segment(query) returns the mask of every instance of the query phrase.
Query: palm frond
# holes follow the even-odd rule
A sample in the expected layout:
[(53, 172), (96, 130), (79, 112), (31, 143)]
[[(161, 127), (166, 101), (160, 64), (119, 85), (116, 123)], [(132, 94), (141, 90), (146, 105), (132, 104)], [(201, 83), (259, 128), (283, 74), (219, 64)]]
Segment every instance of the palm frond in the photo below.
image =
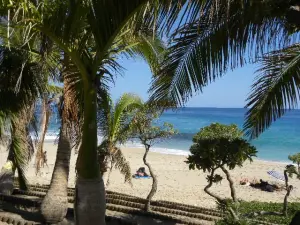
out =
[(35, 62), (31, 62), (26, 51), (11, 48), (1, 47), (0, 50), (0, 99), (1, 110), (9, 110), (12, 112), (17, 112), (28, 105), (32, 105), (44, 90), (45, 85), (46, 81), (44, 75), (40, 69), (39, 65)]
[(154, 76), (158, 73), (161, 64), (167, 52), (167, 48), (165, 44), (161, 38), (157, 35), (145, 34), (141, 33), (141, 34), (136, 35), (135, 39), (136, 39), (137, 44), (132, 47), (133, 56), (140, 56), (149, 66)]
[(158, 76), (154, 78), (150, 91), (152, 95), (151, 99), (162, 100), (168, 100), (183, 105), (191, 97), (194, 92), (200, 91), (208, 84), (231, 69), (242, 66), (246, 63), (255, 61), (257, 57), (262, 56), (266, 51), (283, 47), (299, 39), (298, 35), (290, 36), (289, 30), (286, 27), (284, 15), (277, 10), (280, 7), (287, 10), (288, 5), (283, 1), (237, 1), (239, 0), (225, 1), (194, 1), (203, 5), (193, 6), (202, 10), (201, 17), (197, 18), (194, 22), (185, 24), (176, 31), (171, 39), (171, 46)]
[(114, 167), (120, 171), (120, 173), (124, 175), (125, 181), (132, 185), (132, 182), (131, 177), (132, 179), (130, 164), (126, 159), (122, 152), (120, 148), (116, 147), (115, 146), (113, 154), (111, 156), (112, 161), (112, 165), (114, 165)]
[(82, 134), (83, 112), (83, 101), (82, 82), (80, 79), (80, 75), (78, 70), (76, 66), (71, 62), (67, 54), (64, 54), (64, 58), (63, 62), (64, 64), (62, 74), (64, 85), (63, 89), (63, 93), (60, 104), (60, 114), (61, 118), (66, 124), (68, 128), (70, 137), (74, 146), (77, 147), (80, 145), (81, 136)]
[(244, 126), (246, 133), (250, 138), (256, 138), (275, 121), (282, 116), (288, 110), (296, 108), (298, 104), (300, 87), (300, 44), (296, 44), (277, 51), (274, 51), (264, 56), (261, 60), (261, 67), (257, 72), (260, 74), (255, 78), (256, 82), (252, 85), (252, 89), (246, 107), (250, 108), (246, 115), (246, 119)]
[(111, 109), (112, 111), (113, 105), (112, 99), (111, 99), (107, 89), (101, 85), (98, 86), (97, 94), (98, 102), (97, 100), (98, 105), (97, 118), (98, 127), (102, 136), (106, 138), (109, 136), (110, 131), (111, 127), (110, 126), (112, 118)]
[(128, 93), (124, 93), (120, 98), (115, 105), (115, 106), (113, 114), (113, 119), (111, 125), (110, 134), (109, 138), (115, 143), (118, 139), (115, 137), (122, 135), (119, 132), (123, 122), (128, 123), (128, 121), (126, 121), (126, 113), (136, 108), (141, 107), (143, 103), (142, 102), (141, 98), (136, 95)]
[[(29, 146), (27, 141), (28, 135), (26, 128), (26, 120), (23, 118), (15, 117), (12, 119), (12, 123), (11, 138), (10, 143), (8, 146), (9, 155), (8, 159), (12, 161), (13, 162), (13, 166), (17, 169), (18, 175), (19, 184), (21, 189), (27, 189), (27, 180), (25, 176), (25, 171), (31, 156), (32, 156), (32, 150)], [(22, 115), (18, 115), (20, 116), (24, 116), (24, 114)]]

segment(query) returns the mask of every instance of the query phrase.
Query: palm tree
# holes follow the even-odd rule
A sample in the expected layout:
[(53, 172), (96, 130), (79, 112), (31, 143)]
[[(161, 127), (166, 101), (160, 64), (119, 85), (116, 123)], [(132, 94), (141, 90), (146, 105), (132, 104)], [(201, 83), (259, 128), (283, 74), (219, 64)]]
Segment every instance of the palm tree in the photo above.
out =
[[(148, 54), (144, 54), (145, 58), (153, 63), (157, 51), (151, 47), (152, 43), (144, 38), (142, 34), (154, 37), (153, 32), (155, 28), (163, 24), (164, 18), (172, 12), (166, 24), (170, 25), (175, 19), (176, 15), (180, 10), (181, 5), (177, 1), (161, 0), (163, 1), (138, 0), (86, 1), (27, 1), (9, 2), (6, 6), (10, 14), (14, 15), (10, 23), (10, 29), (16, 24), (28, 27), (28, 33), (41, 32), (51, 39), (55, 45), (67, 54), (79, 71), (79, 78), (82, 84), (80, 91), (83, 93), (84, 108), (81, 144), (76, 165), (77, 174), (76, 189), (76, 201), (75, 208), (77, 224), (105, 224), (105, 191), (102, 177), (99, 172), (99, 167), (97, 157), (97, 89), (103, 77), (119, 71), (120, 66), (116, 61), (117, 56), (129, 48), (133, 49), (138, 46), (144, 48), (148, 46)], [(141, 37), (135, 40), (135, 44), (126, 45), (127, 37)], [(134, 53), (142, 53), (137, 49)], [(159, 65), (155, 63), (151, 65)]]
[(66, 217), (68, 206), (68, 181), (70, 164), (70, 160), (72, 148), (72, 136), (76, 130), (75, 127), (80, 125), (80, 108), (78, 103), (75, 102), (79, 100), (74, 95), (74, 85), (72, 85), (73, 79), (71, 78), (76, 77), (77, 72), (71, 64), (67, 55), (64, 55), (62, 77), (64, 82), (63, 93), (59, 107), (59, 111), (61, 119), (61, 125), (58, 143), (57, 154), (54, 169), (52, 175), (50, 186), (45, 197), (44, 198), (40, 210), (45, 222), (51, 224), (56, 224), (62, 221)]
[(35, 162), (36, 170), (36, 174), (38, 174), (40, 170), (40, 168), (44, 166), (44, 152), (43, 147), (45, 139), (46, 134), (48, 129), (49, 121), (51, 114), (51, 104), (55, 101), (56, 101), (59, 96), (61, 92), (61, 88), (57, 86), (49, 84), (48, 83), (46, 93), (43, 95), (41, 100), (42, 102), (42, 108), (40, 126), (40, 134), (37, 151), (36, 154)]
[(123, 143), (127, 141), (129, 137), (127, 134), (130, 128), (130, 123), (132, 123), (130, 118), (132, 110), (142, 106), (142, 101), (139, 97), (128, 93), (124, 93), (120, 98), (114, 106), (108, 94), (106, 99), (99, 101), (99, 106), (98, 121), (101, 132), (103, 139), (102, 143), (98, 147), (98, 152), (100, 163), (99, 161), (102, 175), (107, 171), (108, 163), (110, 161), (110, 169), (109, 174), (107, 180), (107, 186), (109, 183), (109, 179), (113, 166), (120, 170), (120, 171), (125, 177), (125, 182), (131, 183), (131, 171), (129, 163), (124, 156), (121, 150), (117, 145), (119, 143)]
[(33, 143), (30, 134), (30, 126), (33, 120), (34, 106), (35, 102), (42, 91), (45, 84), (45, 80), (39, 73), (43, 70), (40, 64), (30, 58), (28, 52), (20, 49), (3, 47), (3, 45), (0, 49), (2, 57), (0, 64), (0, 103), (1, 107), (0, 112), (0, 131), (0, 139), (4, 134), (3, 130), (7, 129), (10, 140), (8, 147), (9, 152), (7, 162), (3, 167), (0, 174), (1, 183), (0, 188), (0, 192), (3, 193), (10, 194), (13, 189), (13, 182), (15, 172), (17, 169), (20, 187), (26, 189), (26, 180), (24, 172), (34, 150)]

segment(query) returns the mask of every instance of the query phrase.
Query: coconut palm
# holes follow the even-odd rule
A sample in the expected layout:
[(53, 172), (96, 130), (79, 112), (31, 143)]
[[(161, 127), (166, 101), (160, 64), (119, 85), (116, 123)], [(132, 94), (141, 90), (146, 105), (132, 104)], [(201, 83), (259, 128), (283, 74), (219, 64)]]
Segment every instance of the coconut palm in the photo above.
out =
[(9, 135), (10, 139), (8, 147), (9, 152), (7, 162), (3, 167), (0, 176), (1, 182), (0, 192), (10, 194), (13, 188), (13, 180), (15, 172), (17, 169), (19, 181), (21, 188), (26, 188), (26, 180), (24, 171), (33, 153), (34, 147), (30, 135), (30, 125), (33, 120), (34, 106), (35, 102), (43, 90), (45, 84), (45, 80), (43, 76), (39, 74), (42, 69), (41, 65), (29, 57), (28, 52), (20, 49), (3, 47), (0, 47), (0, 52), (2, 56), (0, 63), (0, 103), (1, 107), (0, 112), (1, 117), (0, 120), (0, 139), (4, 134), (4, 129), (9, 132), (5, 135)]
[(46, 223), (56, 224), (63, 220), (67, 214), (68, 204), (68, 196), (67, 194), (69, 170), (70, 166), (70, 161), (72, 146), (72, 136), (76, 130), (75, 127), (80, 125), (80, 108), (78, 103), (76, 103), (78, 100), (74, 94), (74, 89), (76, 86), (72, 85), (72, 77), (76, 77), (76, 73), (78, 73), (70, 63), (69, 58), (64, 54), (62, 78), (64, 82), (63, 93), (59, 107), (59, 112), (61, 119), (61, 125), (58, 143), (57, 154), (54, 169), (52, 175), (50, 186), (45, 197), (44, 198), (41, 207), (41, 213)]
[(131, 183), (131, 171), (129, 163), (124, 156), (121, 150), (118, 146), (118, 144), (123, 143), (130, 138), (125, 134), (130, 134), (126, 131), (129, 131), (131, 121), (130, 116), (131, 116), (130, 112), (138, 107), (142, 106), (142, 100), (138, 96), (128, 93), (124, 93), (120, 98), (114, 106), (108, 94), (107, 98), (99, 102), (99, 109), (98, 118), (99, 128), (103, 137), (103, 141), (98, 147), (98, 152), (100, 163), (100, 168), (102, 168), (102, 176), (106, 171), (108, 166), (108, 162), (110, 162), (110, 169), (109, 174), (107, 180), (107, 185), (109, 184), (109, 180), (110, 174), (114, 165), (125, 177), (125, 182)]
[[(136, 44), (126, 45), (126, 39), (144, 34), (152, 36), (157, 27), (163, 24), (164, 19), (171, 13), (165, 23), (169, 28), (179, 12), (182, 5), (176, 1), (164, 0), (160, 1), (140, 0), (121, 0), (106, 1), (102, 0), (80, 1), (21, 1), (4, 3), (12, 17), (9, 24), (12, 29), (16, 23), (20, 26), (27, 26), (28, 33), (41, 32), (51, 39), (55, 45), (67, 54), (79, 71), (79, 78), (82, 83), (81, 91), (83, 94), (84, 108), (81, 144), (76, 165), (77, 174), (76, 189), (76, 201), (75, 208), (77, 224), (104, 224), (105, 204), (105, 197), (104, 186), (97, 159), (97, 128), (96, 124), (97, 114), (97, 88), (105, 74), (110, 76), (114, 72), (118, 72), (120, 66), (116, 60), (118, 54), (143, 42), (143, 46), (149, 46), (149, 42), (144, 39), (135, 40)], [(152, 55), (144, 54), (145, 59), (152, 61)]]

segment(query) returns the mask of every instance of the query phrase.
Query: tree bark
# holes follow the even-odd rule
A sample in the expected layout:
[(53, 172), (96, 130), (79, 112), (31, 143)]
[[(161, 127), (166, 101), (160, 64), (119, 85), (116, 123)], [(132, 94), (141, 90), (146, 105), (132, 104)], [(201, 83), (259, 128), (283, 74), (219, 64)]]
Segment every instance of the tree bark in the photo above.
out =
[(229, 183), (230, 188), (231, 192), (231, 196), (234, 202), (237, 202), (236, 191), (234, 185), (234, 183), (232, 179), (228, 170), (223, 166), (221, 166), (222, 171), (224, 172)]
[(149, 152), (150, 148), (150, 146), (146, 144), (144, 144), (145, 146), (145, 153), (143, 157), (143, 161), (146, 166), (148, 167), (150, 174), (152, 178), (152, 186), (150, 191), (146, 199), (147, 199), (147, 201), (145, 205), (145, 211), (149, 211), (151, 210), (150, 205), (151, 201), (157, 190), (157, 178), (152, 169), (151, 165), (147, 162), (146, 158)]
[(288, 181), (288, 177), (287, 170), (284, 170), (285, 183), (287, 192), (286, 193), (285, 197), (284, 198), (283, 209), (283, 213), (286, 217), (288, 214), (288, 198), (292, 189), (292, 187), (293, 186), (289, 185)]
[[(3, 167), (2, 168), (0, 174), (0, 193), (8, 195), (11, 195), (13, 191), (14, 185), (14, 180), (16, 168), (14, 164), (14, 154), (11, 148), (9, 148), (9, 152), (8, 154), (7, 161)], [(16, 129), (15, 125), (13, 125), (11, 137), (12, 135), (12, 139), (16, 133), (14, 132), (20, 132)]]
[(102, 177), (95, 179), (87, 179), (78, 177), (76, 183), (76, 200), (74, 204), (75, 214), (75, 220), (77, 225), (91, 224), (100, 225), (105, 225), (105, 212), (106, 208), (105, 191), (104, 183)]
[[(216, 199), (219, 203), (223, 203), (224, 200), (222, 198), (215, 194), (209, 191), (209, 189), (212, 185), (213, 184), (212, 180), (209, 180), (209, 184), (204, 188), (204, 190), (207, 194)], [(212, 170), (210, 176), (213, 177), (214, 175), (215, 170)]]
[(82, 143), (79, 152), (76, 165), (77, 173), (75, 203), (74, 207), (75, 211), (75, 217), (76, 225), (87, 225), (85, 224), (101, 225), (105, 225), (105, 210), (106, 206), (105, 195), (105, 189), (103, 180), (100, 174), (100, 169), (97, 157), (97, 126), (96, 122), (97, 116), (97, 106), (96, 89), (94, 83), (84, 87), (84, 119), (82, 139)]
[(44, 165), (44, 161), (43, 154), (44, 156), (43, 147), (45, 138), (49, 123), (50, 113), (50, 112), (48, 104), (48, 100), (47, 96), (44, 96), (43, 103), (42, 118), (40, 128), (41, 136), (38, 145), (38, 149), (37, 149), (35, 162), (36, 168), (36, 174), (38, 174), (40, 170), (40, 168)]
[(49, 190), (43, 200), (41, 207), (41, 213), (43, 216), (46, 223), (55, 224), (63, 220), (67, 214), (68, 204), (68, 196), (67, 194), (69, 170), (70, 166), (71, 146), (69, 132), (68, 134), (68, 129), (67, 124), (62, 121), (62, 125), (59, 138), (58, 145), (56, 160), (54, 170), (53, 172)]
[(8, 195), (11, 195), (14, 187), (14, 181), (15, 169), (11, 160), (10, 161), (8, 156), (7, 162), (3, 165), (3, 166), (0, 173), (0, 193)]

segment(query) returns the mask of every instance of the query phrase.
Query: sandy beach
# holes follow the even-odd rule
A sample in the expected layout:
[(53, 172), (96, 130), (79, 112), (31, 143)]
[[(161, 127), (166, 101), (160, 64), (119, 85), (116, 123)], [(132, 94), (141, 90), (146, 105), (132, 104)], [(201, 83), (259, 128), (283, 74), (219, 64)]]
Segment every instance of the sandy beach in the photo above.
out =
[[(158, 178), (158, 190), (154, 198), (158, 200), (165, 200), (206, 207), (215, 207), (215, 200), (206, 194), (203, 189), (206, 185), (206, 174), (197, 170), (191, 172), (185, 162), (186, 156), (163, 154), (150, 152), (148, 158), (156, 173)], [(272, 183), (285, 184), (268, 175), (266, 171), (275, 170), (282, 173), (285, 166), (284, 163), (271, 162), (256, 160), (252, 163), (247, 162), (242, 168), (237, 168), (231, 172), (234, 180), (238, 198), (249, 201), (253, 200), (271, 202), (282, 202), (286, 191), (275, 192), (271, 193), (258, 190), (248, 186), (239, 185), (239, 181), (244, 178), (248, 178), (250, 181), (254, 179), (258, 180), (262, 179)], [(152, 179), (132, 179), (133, 187), (124, 182), (124, 177), (115, 169), (111, 175), (109, 186), (107, 188), (108, 190), (120, 192), (141, 197), (146, 197), (151, 186)], [(48, 167), (42, 168), (40, 175), (35, 175), (34, 162), (34, 158), (27, 169), (27, 178), (31, 184), (49, 184), (55, 160), (57, 146), (52, 143), (46, 143), (44, 148), (47, 152)], [(134, 173), (139, 167), (143, 166), (142, 157), (145, 150), (136, 148), (123, 148), (122, 150), (129, 161), (130, 161), (132, 173)], [(221, 184), (216, 185), (211, 190), (223, 197), (229, 197), (230, 192), (227, 181), (224, 179)], [(300, 194), (300, 181), (295, 178), (290, 179), (290, 184), (294, 186), (294, 190), (292, 192), (289, 201), (295, 201), (299, 200)], [(73, 187), (75, 183), (75, 164), (77, 156), (73, 150), (71, 160), (71, 164), (69, 182), (69, 186)], [(2, 146), (0, 149), (0, 167), (5, 163), (7, 156), (7, 152)]]

